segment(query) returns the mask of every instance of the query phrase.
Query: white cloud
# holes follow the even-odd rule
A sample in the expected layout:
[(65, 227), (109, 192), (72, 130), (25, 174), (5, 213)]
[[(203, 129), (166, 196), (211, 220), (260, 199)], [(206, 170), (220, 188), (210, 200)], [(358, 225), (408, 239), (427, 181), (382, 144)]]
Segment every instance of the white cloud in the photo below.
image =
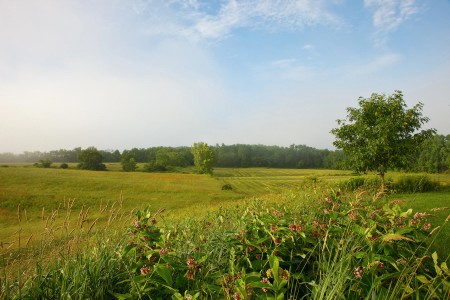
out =
[[(211, 39), (213, 40), (226, 38), (227, 36), (231, 35), (233, 30), (241, 28), (261, 28), (273, 31), (280, 28), (287, 29), (299, 29), (305, 26), (318, 25), (340, 24), (341, 20), (327, 9), (328, 1), (308, 0), (229, 0), (215, 3), (216, 7), (210, 1), (174, 0), (166, 3), (165, 8), (176, 7), (176, 14), (178, 22), (175, 24), (167, 24), (169, 28), (178, 28), (177, 34), (187, 37), (193, 40)], [(157, 6), (160, 10), (160, 5), (158, 1), (151, 2), (141, 2), (137, 11), (142, 12), (147, 11), (148, 18), (158, 18), (149, 12), (151, 8)], [(174, 30), (169, 30), (169, 34), (175, 34)], [(167, 32), (161, 32), (161, 34), (167, 34)]]
[(376, 31), (375, 46), (383, 47), (387, 41), (388, 35), (389, 33), (394, 31), (403, 23), (419, 12), (420, 8), (418, 4), (416, 4), (416, 0), (364, 0), (365, 6), (369, 8), (373, 13), (372, 21)]

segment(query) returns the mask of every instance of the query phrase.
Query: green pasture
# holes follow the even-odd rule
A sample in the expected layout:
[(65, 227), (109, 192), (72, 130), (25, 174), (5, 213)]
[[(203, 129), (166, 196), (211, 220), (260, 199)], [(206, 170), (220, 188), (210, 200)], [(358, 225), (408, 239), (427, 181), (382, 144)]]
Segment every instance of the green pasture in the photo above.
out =
[[(237, 205), (243, 204), (243, 199), (281, 193), (287, 191), (325, 191), (335, 187), (339, 181), (346, 180), (354, 176), (350, 171), (334, 170), (284, 169), (254, 168), (216, 168), (213, 176), (193, 174), (191, 169), (180, 170), (176, 173), (121, 172), (119, 163), (107, 163), (108, 172), (77, 170), (73, 164), (67, 169), (51, 168), (47, 169), (37, 168), (24, 164), (12, 165), (0, 168), (0, 241), (10, 243), (18, 238), (19, 230), (24, 240), (32, 235), (37, 236), (39, 232), (45, 229), (47, 219), (54, 214), (61, 223), (70, 214), (71, 224), (75, 224), (80, 212), (89, 210), (84, 219), (86, 227), (97, 219), (99, 224), (106, 223), (111, 217), (111, 213), (117, 213), (119, 208), (123, 215), (135, 208), (139, 209), (149, 206), (153, 209), (165, 208), (168, 218), (181, 218), (198, 215), (206, 211), (230, 204)], [(420, 194), (395, 195), (390, 197), (400, 197), (405, 200), (405, 205), (419, 211), (440, 207), (450, 206), (450, 190), (446, 188), (439, 192)], [(450, 186), (450, 174), (445, 174), (427, 175), (445, 186)], [(392, 172), (387, 175), (394, 180), (405, 174), (398, 172)], [(230, 184), (233, 190), (221, 190), (224, 184)], [(445, 218), (448, 211), (440, 211), (438, 216)], [(450, 229), (447, 229), (446, 240), (450, 235)]]

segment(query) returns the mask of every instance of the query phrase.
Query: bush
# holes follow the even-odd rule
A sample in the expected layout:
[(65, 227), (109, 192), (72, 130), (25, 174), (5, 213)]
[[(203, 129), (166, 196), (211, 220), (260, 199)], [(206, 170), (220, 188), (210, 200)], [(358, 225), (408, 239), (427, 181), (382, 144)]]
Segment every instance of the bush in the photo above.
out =
[(419, 193), (431, 191), (436, 191), (440, 186), (439, 182), (431, 180), (428, 176), (424, 175), (408, 175), (400, 177), (396, 182), (392, 183), (392, 188), (395, 192), (408, 193)]
[(222, 190), (233, 190), (232, 186), (230, 185), (232, 184), (225, 184), (222, 186)]
[(156, 299), (365, 299), (445, 299), (450, 291), (449, 272), (446, 264), (439, 261), (437, 253), (428, 253), (428, 247), (436, 235), (439, 227), (432, 228), (428, 220), (429, 213), (413, 213), (412, 208), (404, 212), (397, 203), (365, 196), (360, 194), (356, 198), (332, 195), (316, 202), (321, 206), (287, 207), (282, 205), (270, 206), (260, 201), (251, 204), (241, 211), (237, 209), (221, 210), (216, 215), (201, 221), (193, 220), (180, 224), (157, 225), (158, 211), (155, 215), (148, 210), (138, 212), (130, 232), (133, 240), (124, 247), (123, 256), (134, 260), (129, 267), (128, 292), (114, 295), (122, 299), (134, 299), (144, 295), (151, 295)]
[(68, 164), (66, 163), (62, 163), (60, 166), (61, 169), (67, 169), (68, 168)]
[(47, 159), (40, 159), (42, 160), (38, 160), (40, 161), (34, 164), (35, 167), (44, 168), (50, 168), (52, 164), (52, 161), (51, 161)]
[(168, 171), (168, 168), (164, 165), (160, 164), (155, 161), (152, 161), (143, 166), (145, 167), (143, 168), (144, 172), (161, 172)]

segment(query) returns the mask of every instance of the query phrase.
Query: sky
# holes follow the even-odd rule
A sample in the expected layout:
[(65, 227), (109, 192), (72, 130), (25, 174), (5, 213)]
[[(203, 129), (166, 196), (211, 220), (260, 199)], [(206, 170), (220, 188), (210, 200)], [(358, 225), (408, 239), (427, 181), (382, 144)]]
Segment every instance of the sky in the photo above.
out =
[(0, 152), (44, 151), (94, 146), (100, 149), (126, 149), (159, 146), (189, 146), (199, 141), (215, 144), (258, 144), (287, 146), (293, 144), (303, 144), (321, 149), (333, 149), (331, 129), (337, 126), (336, 120), (346, 118), (346, 107), (357, 107), (358, 97), (369, 97), (373, 93), (391, 94), (400, 89), (409, 108), (421, 101), (424, 105), (423, 114), (430, 118), (427, 128), (435, 128), (441, 134), (450, 134), (450, 0), (127, 0), (0, 0)]

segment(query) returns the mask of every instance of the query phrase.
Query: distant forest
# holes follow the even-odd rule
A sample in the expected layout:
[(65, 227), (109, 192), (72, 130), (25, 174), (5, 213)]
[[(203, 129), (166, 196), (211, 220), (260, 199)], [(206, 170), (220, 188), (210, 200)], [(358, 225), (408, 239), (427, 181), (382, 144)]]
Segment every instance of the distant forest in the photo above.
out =
[[(292, 145), (288, 147), (260, 145), (237, 144), (233, 145), (218, 144), (211, 146), (215, 155), (214, 167), (234, 167), (238, 168), (255, 167), (325, 169), (345, 169), (345, 156), (342, 151), (336, 150), (318, 149), (304, 145)], [(153, 163), (158, 165), (174, 167), (184, 167), (194, 165), (194, 160), (191, 151), (191, 147), (164, 147), (134, 148), (120, 152), (119, 150), (99, 150), (103, 157), (103, 162), (120, 162), (123, 155), (132, 156), (138, 163)], [(412, 171), (420, 171), (434, 173), (448, 172), (450, 163), (450, 135), (445, 136), (437, 134), (424, 143), (420, 151), (416, 153), (416, 157), (410, 161), (407, 170)], [(60, 149), (47, 152), (35, 151), (31, 152), (27, 151), (21, 154), (5, 153), (0, 153), (0, 163), (34, 163), (44, 159), (56, 163), (77, 163), (79, 154), (83, 149), (79, 147), (71, 150)]]

